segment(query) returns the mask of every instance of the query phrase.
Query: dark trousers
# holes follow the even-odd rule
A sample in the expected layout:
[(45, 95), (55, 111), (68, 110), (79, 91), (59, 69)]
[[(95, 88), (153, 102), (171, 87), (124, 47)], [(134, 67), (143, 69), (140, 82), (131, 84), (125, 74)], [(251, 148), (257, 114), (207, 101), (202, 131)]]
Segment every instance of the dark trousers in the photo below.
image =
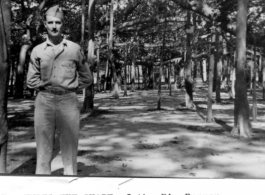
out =
[(58, 131), (61, 152), (64, 169), (64, 175), (77, 175), (77, 154), (78, 146), (79, 122), (79, 116), (80, 114), (78, 105), (78, 101), (76, 93), (70, 93), (62, 95), (57, 95), (49, 93), (43, 92), (39, 92), (36, 98), (35, 103), (34, 125), (35, 129), (35, 134), (37, 145), (37, 161), (36, 174), (51, 174), (51, 164), (55, 134), (55, 130)]

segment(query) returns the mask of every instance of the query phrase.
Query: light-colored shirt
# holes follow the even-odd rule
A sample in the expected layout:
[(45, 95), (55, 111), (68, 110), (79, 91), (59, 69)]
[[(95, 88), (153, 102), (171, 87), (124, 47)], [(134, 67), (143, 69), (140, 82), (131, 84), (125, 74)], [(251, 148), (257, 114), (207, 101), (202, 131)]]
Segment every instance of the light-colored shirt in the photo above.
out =
[(27, 77), (27, 86), (30, 88), (40, 89), (43, 88), (56, 88), (68, 90), (76, 90), (81, 89), (87, 87), (92, 84), (93, 79), (92, 74), (86, 61), (83, 52), (78, 44), (65, 39), (58, 45), (53, 45), (48, 38), (45, 42), (37, 46), (32, 50)]

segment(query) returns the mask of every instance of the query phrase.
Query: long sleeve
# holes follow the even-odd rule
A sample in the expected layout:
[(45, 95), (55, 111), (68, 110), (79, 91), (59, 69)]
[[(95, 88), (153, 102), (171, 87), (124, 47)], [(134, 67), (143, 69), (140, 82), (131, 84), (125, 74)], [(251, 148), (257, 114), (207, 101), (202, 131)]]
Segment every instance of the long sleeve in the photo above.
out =
[(29, 65), (27, 77), (27, 86), (30, 88), (38, 88), (38, 87), (41, 82), (40, 65), (40, 63), (36, 55), (36, 51), (37, 50), (33, 49), (32, 53), (31, 53)]
[(78, 89), (82, 89), (87, 87), (91, 85), (92, 85), (93, 79), (93, 77), (90, 69), (88, 64), (85, 59), (83, 51), (80, 49), (78, 52), (78, 57), (79, 61), (78, 64), (79, 62), (77, 73), (78, 71), (78, 82), (79, 84)]

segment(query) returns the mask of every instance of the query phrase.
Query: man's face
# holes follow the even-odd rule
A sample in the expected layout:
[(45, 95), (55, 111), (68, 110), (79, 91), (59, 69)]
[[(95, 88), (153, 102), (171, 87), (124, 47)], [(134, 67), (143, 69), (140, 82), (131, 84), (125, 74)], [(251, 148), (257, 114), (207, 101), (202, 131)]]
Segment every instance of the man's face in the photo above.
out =
[(63, 24), (63, 21), (59, 18), (51, 16), (47, 15), (49, 16), (46, 16), (46, 20), (44, 24), (47, 30), (49, 36), (54, 37), (56, 37), (61, 36)]

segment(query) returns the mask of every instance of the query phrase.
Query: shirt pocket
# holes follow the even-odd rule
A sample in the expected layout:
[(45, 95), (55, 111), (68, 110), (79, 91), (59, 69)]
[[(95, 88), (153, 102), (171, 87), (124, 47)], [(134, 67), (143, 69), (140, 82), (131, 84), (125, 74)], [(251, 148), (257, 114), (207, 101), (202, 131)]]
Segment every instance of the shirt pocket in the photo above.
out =
[(64, 74), (64, 77), (69, 78), (74, 78), (76, 73), (76, 64), (74, 62), (68, 61), (63, 61), (62, 64), (61, 64), (64, 71), (63, 70)]
[(45, 62), (40, 62), (40, 66), (41, 78), (43, 81), (47, 81), (49, 79), (50, 73), (50, 63), (48, 62), (43, 61)]

